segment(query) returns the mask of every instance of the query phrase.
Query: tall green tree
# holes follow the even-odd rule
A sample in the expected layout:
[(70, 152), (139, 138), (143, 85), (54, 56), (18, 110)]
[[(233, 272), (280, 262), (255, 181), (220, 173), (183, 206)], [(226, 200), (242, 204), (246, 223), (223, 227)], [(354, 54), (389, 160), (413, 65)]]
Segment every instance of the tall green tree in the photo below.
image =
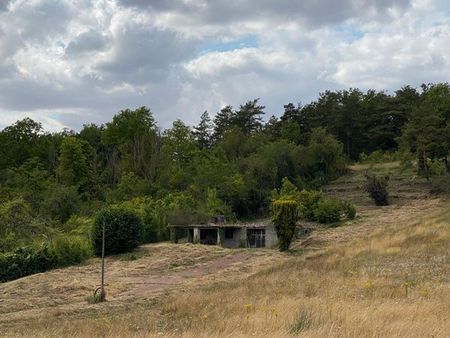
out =
[(206, 111), (201, 115), (199, 124), (193, 128), (193, 133), (194, 137), (197, 141), (198, 144), (201, 149), (208, 148), (211, 146), (212, 142), (212, 137), (213, 127), (212, 122), (209, 115), (207, 111)]
[(186, 189), (191, 181), (192, 177), (193, 164), (193, 160), (197, 153), (198, 149), (190, 127), (186, 125), (180, 120), (175, 120), (171, 128), (165, 131), (162, 138), (161, 154), (161, 158), (159, 170), (160, 182), (163, 187), (179, 190)]
[(413, 110), (410, 121), (405, 126), (401, 140), (410, 150), (417, 155), (419, 172), (429, 178), (431, 173), (430, 172), (428, 162), (429, 159), (437, 159), (442, 160), (446, 163), (448, 169), (448, 159), (450, 148), (450, 135), (449, 131), (450, 111), (450, 86), (447, 84), (437, 84), (439, 85), (424, 86), (423, 89), (422, 99), (419, 105)]
[(39, 138), (43, 131), (41, 124), (29, 118), (25, 118), (2, 130), (0, 134), (0, 169), (4, 169), (8, 167), (16, 167), (22, 165), (27, 159), (38, 155), (36, 147), (39, 141)]
[(284, 112), (280, 119), (281, 129), (281, 137), (294, 143), (299, 144), (306, 144), (308, 137), (308, 132), (310, 131), (310, 127), (308, 121), (302, 108), (300, 104), (296, 106), (291, 103), (284, 105)]
[(155, 174), (159, 145), (158, 129), (151, 111), (146, 107), (141, 107), (134, 110), (127, 109), (122, 111), (114, 116), (112, 121), (107, 124), (102, 136), (102, 142), (109, 148), (108, 155), (107, 164), (109, 172), (110, 182), (117, 183), (121, 172), (133, 172), (143, 179), (152, 180)]
[(228, 105), (220, 110), (216, 115), (213, 120), (214, 126), (213, 138), (215, 142), (219, 141), (224, 135), (228, 131), (232, 128), (235, 117), (235, 113), (232, 106)]
[(251, 100), (240, 106), (239, 110), (235, 114), (232, 120), (232, 124), (240, 128), (243, 133), (247, 135), (257, 131), (260, 131), (262, 127), (262, 116), (265, 114), (264, 109), (266, 107), (258, 104), (260, 98), (256, 98), (258, 99)]
[(69, 186), (75, 186), (81, 189), (83, 189), (88, 181), (88, 169), (85, 156), (82, 149), (81, 141), (75, 137), (70, 136), (63, 139), (61, 146), (58, 166), (56, 170), (58, 181), (64, 185)]
[(272, 141), (279, 138), (281, 134), (281, 124), (279, 120), (276, 116), (272, 115), (269, 119), (264, 125), (263, 131), (269, 138)]

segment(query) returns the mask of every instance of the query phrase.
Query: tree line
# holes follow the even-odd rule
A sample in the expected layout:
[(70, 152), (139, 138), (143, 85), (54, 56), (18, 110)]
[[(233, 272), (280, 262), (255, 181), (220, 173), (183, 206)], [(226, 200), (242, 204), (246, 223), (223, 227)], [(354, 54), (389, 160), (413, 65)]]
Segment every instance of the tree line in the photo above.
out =
[(417, 159), (420, 172), (429, 177), (437, 162), (443, 172), (449, 172), (450, 126), (450, 88), (448, 84), (429, 84), (416, 89), (406, 85), (392, 94), (382, 91), (353, 89), (322, 92), (317, 99), (306, 105), (287, 103), (280, 117), (267, 117), (266, 109), (257, 98), (236, 107), (226, 106), (212, 116), (205, 111), (197, 125), (191, 127), (180, 120), (175, 120), (170, 128), (161, 131), (150, 108), (125, 109), (117, 113), (110, 122), (100, 125), (86, 123), (79, 132), (68, 130), (52, 133), (46, 132), (38, 122), (26, 117), (0, 131), (0, 238), (0, 251), (6, 251), (23, 242), (34, 233), (47, 233), (53, 229), (73, 230), (83, 228), (88, 218), (105, 205), (123, 204), (140, 211), (146, 224), (147, 242), (168, 239), (167, 222), (200, 221), (214, 214), (225, 214), (229, 220), (267, 216), (269, 208), (272, 190), (281, 188), (283, 178), (287, 179), (300, 189), (315, 189), (344, 173), (347, 161), (356, 161), (363, 155), (376, 151), (391, 152), (402, 151), (411, 154)]

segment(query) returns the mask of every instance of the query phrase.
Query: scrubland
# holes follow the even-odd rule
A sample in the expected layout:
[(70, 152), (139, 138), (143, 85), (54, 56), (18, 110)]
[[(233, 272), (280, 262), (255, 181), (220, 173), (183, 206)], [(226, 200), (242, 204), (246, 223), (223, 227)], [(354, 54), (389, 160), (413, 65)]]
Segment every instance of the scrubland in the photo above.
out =
[(109, 259), (109, 284), (108, 303), (88, 305), (84, 298), (96, 284), (98, 260), (92, 260), (87, 264), (28, 277), (0, 285), (0, 336), (62, 337), (127, 337), (179, 336), (186, 337), (228, 337), (255, 336), (280, 337), (297, 335), (303, 337), (450, 337), (450, 202), (447, 198), (432, 196), (428, 192), (426, 183), (395, 163), (374, 168), (378, 173), (391, 173), (391, 205), (382, 208), (373, 206), (361, 189), (364, 166), (353, 167), (351, 172), (326, 188), (325, 193), (349, 198), (356, 204), (358, 212), (356, 219), (334, 227), (311, 225), (314, 231), (307, 237), (298, 239), (288, 253), (281, 254), (273, 250), (231, 250), (214, 247), (164, 244), (150, 245), (140, 249), (134, 256), (124, 256)]

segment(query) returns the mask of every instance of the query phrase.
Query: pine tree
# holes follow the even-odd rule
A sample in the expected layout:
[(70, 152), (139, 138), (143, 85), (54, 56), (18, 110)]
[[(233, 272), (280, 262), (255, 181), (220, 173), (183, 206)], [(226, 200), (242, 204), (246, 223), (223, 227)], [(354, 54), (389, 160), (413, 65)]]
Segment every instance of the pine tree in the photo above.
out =
[(210, 147), (212, 142), (212, 129), (213, 129), (211, 120), (209, 115), (207, 111), (206, 111), (200, 116), (200, 121), (198, 125), (194, 127), (193, 134), (194, 137), (198, 143), (198, 144), (201, 149), (205, 149)]
[(215, 142), (216, 142), (222, 138), (226, 131), (230, 130), (233, 124), (233, 122), (235, 118), (236, 113), (233, 111), (233, 107), (229, 105), (227, 105), (219, 111), (216, 115), (214, 119), (214, 129), (213, 138)]
[(419, 173), (429, 178), (431, 174), (428, 163), (428, 159), (435, 159), (442, 160), (447, 163), (447, 160), (450, 149), (450, 136), (448, 131), (450, 104), (450, 88), (448, 84), (441, 84), (428, 87), (424, 86), (423, 99), (419, 106), (412, 112), (411, 119), (405, 126), (401, 139), (408, 147), (411, 151), (415, 153), (418, 159), (418, 167)]
[(233, 122), (233, 124), (240, 128), (242, 132), (248, 135), (262, 128), (262, 117), (261, 115), (265, 114), (264, 110), (265, 106), (258, 105), (259, 98), (258, 98), (251, 101), (247, 101), (244, 105), (241, 105), (239, 111), (236, 112)]

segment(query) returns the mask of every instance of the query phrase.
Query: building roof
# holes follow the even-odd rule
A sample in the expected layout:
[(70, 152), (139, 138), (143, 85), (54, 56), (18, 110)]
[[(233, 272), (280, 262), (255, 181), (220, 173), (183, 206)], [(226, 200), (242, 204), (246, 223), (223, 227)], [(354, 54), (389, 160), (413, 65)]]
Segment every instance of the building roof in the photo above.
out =
[(178, 228), (264, 228), (272, 225), (270, 219), (260, 219), (262, 220), (257, 220), (249, 222), (224, 223), (216, 223), (210, 222), (203, 224), (177, 224), (169, 225), (169, 227)]

